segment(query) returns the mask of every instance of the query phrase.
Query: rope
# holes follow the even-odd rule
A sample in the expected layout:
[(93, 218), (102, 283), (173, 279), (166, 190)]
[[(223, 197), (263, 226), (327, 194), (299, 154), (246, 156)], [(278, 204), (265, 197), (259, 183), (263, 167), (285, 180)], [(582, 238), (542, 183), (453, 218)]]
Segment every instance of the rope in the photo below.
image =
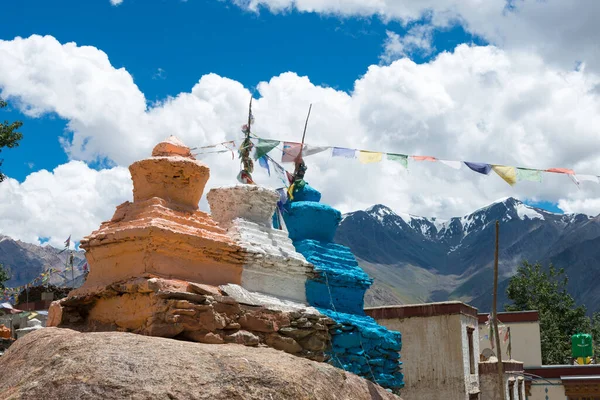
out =
[[(357, 332), (358, 336), (360, 345), (363, 352), (363, 356), (369, 369), (373, 382), (377, 384), (376, 379), (371, 366), (369, 363), (369, 359), (366, 356), (366, 351), (362, 342), (360, 332)], [(330, 299), (330, 304), (335, 313), (337, 313), (333, 300), (333, 298), (326, 271), (322, 271), (324, 276)], [(332, 353), (340, 365), (343, 366), (343, 365), (335, 353)]]

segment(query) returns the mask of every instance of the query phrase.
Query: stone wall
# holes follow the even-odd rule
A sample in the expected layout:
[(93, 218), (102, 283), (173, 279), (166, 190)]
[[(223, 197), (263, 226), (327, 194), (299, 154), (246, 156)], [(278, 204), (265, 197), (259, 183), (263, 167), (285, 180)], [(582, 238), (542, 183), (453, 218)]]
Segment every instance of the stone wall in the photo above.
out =
[(335, 324), (332, 320), (312, 309), (299, 304), (282, 310), (254, 304), (243, 304), (216, 287), (177, 280), (171, 280), (146, 276), (113, 284), (101, 290), (62, 299), (52, 304), (48, 326), (66, 327), (82, 331), (103, 331), (112, 330), (130, 332), (146, 335), (181, 339), (210, 344), (236, 343), (248, 346), (267, 346), (316, 361), (326, 361), (325, 351), (330, 344), (329, 327)]

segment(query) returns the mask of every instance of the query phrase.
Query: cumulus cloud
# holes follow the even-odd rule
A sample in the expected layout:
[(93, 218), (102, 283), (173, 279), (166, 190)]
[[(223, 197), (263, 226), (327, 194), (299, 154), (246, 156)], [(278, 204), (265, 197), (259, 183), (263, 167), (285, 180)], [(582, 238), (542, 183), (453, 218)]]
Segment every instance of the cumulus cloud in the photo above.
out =
[[(549, 64), (533, 52), (507, 52), (492, 46), (481, 47), (461, 45), (451, 53), (442, 53), (429, 63), (416, 64), (405, 57), (388, 65), (372, 65), (356, 83), (351, 93), (315, 85), (308, 78), (289, 72), (259, 83), (253, 108), (256, 119), (254, 131), (262, 137), (299, 141), (309, 103), (314, 103), (306, 139), (308, 143), (438, 157), (442, 159), (476, 161), (538, 168), (565, 167), (590, 175), (600, 170), (600, 159), (595, 151), (600, 145), (600, 138), (593, 127), (600, 125), (599, 76), (585, 69), (565, 70)], [(204, 75), (191, 90), (150, 106), (126, 70), (113, 68), (106, 54), (96, 48), (60, 43), (51, 37), (33, 37), (0, 42), (0, 94), (33, 117), (51, 112), (67, 120), (70, 136), (62, 141), (70, 158), (89, 162), (107, 158), (118, 167), (95, 172), (77, 160), (50, 172), (33, 173), (22, 185), (13, 180), (0, 186), (2, 204), (13, 205), (0, 208), (0, 232), (28, 241), (50, 236), (57, 244), (70, 231), (78, 238), (96, 228), (100, 221), (111, 217), (115, 205), (131, 198), (127, 165), (149, 155), (154, 144), (173, 133), (193, 148), (240, 138), (251, 92), (239, 82), (213, 74)], [(344, 160), (322, 153), (308, 158), (307, 180), (323, 192), (323, 200), (347, 212), (382, 202), (398, 211), (427, 216), (449, 217), (465, 214), (496, 199), (507, 196), (557, 202), (568, 212), (600, 213), (600, 203), (589, 200), (600, 197), (600, 185), (583, 182), (579, 190), (566, 176), (546, 174), (543, 183), (522, 182), (511, 188), (496, 175), (480, 176), (464, 167), (457, 171), (442, 164), (411, 161), (408, 172), (393, 162), (362, 165), (356, 160)], [(240, 162), (226, 153), (200, 156), (212, 168), (208, 188), (234, 183)], [(274, 187), (279, 183), (257, 166), (255, 176), (259, 182)], [(200, 207), (208, 209), (204, 199)], [(41, 215), (46, 223), (37, 223)]]
[(432, 41), (433, 35), (433, 27), (429, 25), (415, 25), (403, 36), (388, 30), (386, 33), (387, 37), (384, 43), (384, 52), (381, 57), (382, 61), (389, 63), (397, 59), (416, 53), (424, 55), (430, 55), (433, 51)]
[(132, 198), (132, 185), (128, 169), (121, 167), (98, 171), (89, 168), (83, 161), (72, 161), (59, 166), (52, 171), (41, 170), (30, 174), (22, 184), (13, 179), (6, 180), (0, 187), (0, 233), (32, 243), (40, 242), (42, 238), (49, 238), (49, 243), (60, 248), (65, 239), (72, 234), (77, 241), (98, 227), (102, 221), (110, 218), (116, 205)]
[(248, 10), (257, 11), (263, 8), (275, 13), (288, 11), (293, 9), (302, 12), (312, 12), (345, 17), (359, 16), (363, 17), (378, 16), (384, 20), (395, 20), (405, 24), (426, 19), (434, 27), (443, 28), (459, 23), (468, 31), (485, 39), (491, 43), (508, 50), (513, 49), (537, 52), (547, 60), (564, 68), (573, 68), (576, 62), (585, 61), (590, 68), (600, 72), (600, 54), (597, 50), (597, 44), (600, 37), (596, 22), (600, 16), (600, 3), (596, 0), (547, 0), (543, 1), (531, 0), (514, 1), (500, 0), (424, 0), (414, 1), (380, 0), (230, 0), (235, 4)]
[(122, 0), (110, 0), (110, 2), (113, 6), (117, 6), (121, 4), (124, 1)]

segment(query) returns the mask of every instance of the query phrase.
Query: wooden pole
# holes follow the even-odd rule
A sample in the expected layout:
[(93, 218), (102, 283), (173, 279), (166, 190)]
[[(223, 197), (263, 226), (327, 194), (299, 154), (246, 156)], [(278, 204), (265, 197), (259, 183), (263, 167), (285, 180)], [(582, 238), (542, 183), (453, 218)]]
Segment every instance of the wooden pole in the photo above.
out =
[(496, 221), (495, 230), (496, 234), (495, 245), (494, 270), (494, 284), (493, 291), (492, 320), (496, 345), (497, 351), (498, 373), (498, 379), (500, 395), (499, 399), (505, 400), (505, 394), (503, 374), (502, 353), (499, 335), (498, 325), (497, 310), (498, 275), (499, 253), (499, 221)]
[(310, 104), (308, 113), (305, 124), (302, 140), (302, 145), (304, 145), (305, 137), (307, 129), (307, 125), (309, 120), (312, 107), (312, 104)]
[(306, 120), (302, 138), (300, 151), (298, 155), (295, 160), (295, 167), (293, 177), (294, 181), (304, 178), (304, 174), (306, 170), (306, 166), (303, 161), (303, 151), (305, 138), (307, 130), (307, 127), (311, 112), (312, 104), (310, 104), (308, 114)]

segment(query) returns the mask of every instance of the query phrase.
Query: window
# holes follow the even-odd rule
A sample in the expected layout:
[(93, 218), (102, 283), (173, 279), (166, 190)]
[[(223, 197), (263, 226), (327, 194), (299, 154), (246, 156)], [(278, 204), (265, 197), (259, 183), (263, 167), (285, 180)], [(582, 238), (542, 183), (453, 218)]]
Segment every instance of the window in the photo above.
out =
[(470, 394), (469, 396), (469, 400), (479, 400), (479, 394), (477, 393), (473, 394)]
[(469, 360), (470, 374), (475, 374), (475, 361), (473, 336), (474, 332), (474, 327), (468, 326), (467, 329), (468, 344), (469, 352), (468, 357), (469, 355)]

